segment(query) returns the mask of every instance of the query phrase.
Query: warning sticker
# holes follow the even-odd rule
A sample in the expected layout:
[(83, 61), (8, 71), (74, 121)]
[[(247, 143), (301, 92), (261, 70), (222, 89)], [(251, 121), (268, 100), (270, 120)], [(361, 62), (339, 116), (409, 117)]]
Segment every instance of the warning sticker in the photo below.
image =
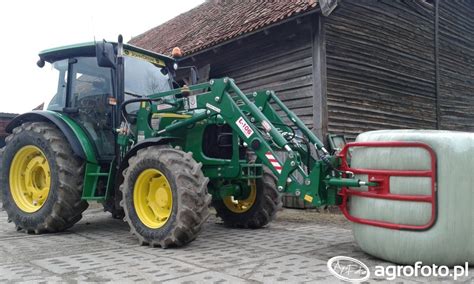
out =
[(157, 105), (157, 110), (161, 110), (168, 109), (172, 108), (172, 105), (166, 104), (161, 104)]
[(206, 106), (207, 108), (212, 110), (218, 113), (222, 112), (221, 111), (221, 109), (215, 106), (208, 103), (206, 103)]
[(243, 118), (244, 117), (240, 117), (236, 122), (236, 124), (246, 137), (249, 138), (254, 132), (251, 128), (246, 122)]
[(261, 123), (267, 133), (271, 131), (271, 127), (269, 123), (265, 120), (264, 119)]
[(133, 51), (125, 49), (124, 50), (124, 55), (141, 59), (149, 62), (156, 65), (161, 66), (165, 66), (165, 62), (163, 60), (147, 55)]
[(197, 101), (196, 96), (191, 96), (189, 97), (188, 98), (189, 104), (189, 108), (192, 109), (198, 108), (197, 107)]
[(282, 169), (282, 167), (278, 161), (271, 152), (267, 152), (265, 155), (268, 160), (272, 165), (278, 173), (281, 173)]

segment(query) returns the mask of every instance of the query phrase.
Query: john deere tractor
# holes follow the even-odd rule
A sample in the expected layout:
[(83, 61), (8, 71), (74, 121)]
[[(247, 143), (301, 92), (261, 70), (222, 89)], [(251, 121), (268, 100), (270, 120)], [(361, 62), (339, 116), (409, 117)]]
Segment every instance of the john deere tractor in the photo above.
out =
[(213, 206), (224, 223), (229, 226), (245, 228), (259, 228), (269, 223), (274, 217), (281, 204), (280, 194), (295, 195), (317, 206), (342, 203), (337, 191), (344, 186), (360, 186), (369, 184), (337, 169), (340, 163), (340, 157), (330, 155), (318, 138), (285, 106), (271, 89), (244, 94), (230, 78), (213, 79), (201, 84), (179, 85), (176, 81), (179, 60), (122, 43), (121, 36), (117, 43), (104, 42), (81, 44), (46, 50), (39, 54), (38, 66), (42, 67), (48, 62), (56, 74), (57, 86), (54, 96), (46, 110), (29, 112), (16, 117), (6, 128), (10, 134), (2, 151), (1, 183), (3, 206), (17, 230), (35, 234), (63, 231), (79, 221), (89, 202), (98, 201), (117, 218), (124, 218), (141, 244), (164, 247), (181, 246), (195, 239), (209, 215), (209, 205)]

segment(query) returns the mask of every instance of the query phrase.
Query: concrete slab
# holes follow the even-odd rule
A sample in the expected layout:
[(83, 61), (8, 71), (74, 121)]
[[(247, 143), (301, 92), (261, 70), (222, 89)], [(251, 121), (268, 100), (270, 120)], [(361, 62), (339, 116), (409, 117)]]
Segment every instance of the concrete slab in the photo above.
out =
[[(152, 282), (175, 283), (312, 283), (316, 282), (333, 283), (341, 282), (327, 270), (327, 261), (334, 256), (342, 255), (356, 258), (368, 265), (372, 272), (376, 265), (388, 266), (392, 264), (370, 256), (361, 251), (354, 242), (350, 228), (341, 216), (326, 216), (322, 214), (305, 212), (305, 221), (297, 218), (302, 211), (286, 210), (281, 215), (286, 216), (293, 214), (291, 218), (283, 217), (264, 229), (252, 230), (231, 229), (224, 227), (218, 219), (212, 218), (205, 225), (203, 231), (195, 241), (185, 247), (172, 249), (164, 249), (139, 246), (135, 238), (129, 232), (127, 224), (120, 220), (115, 220), (98, 208), (86, 211), (84, 219), (65, 233), (35, 236), (17, 232), (12, 224), (8, 223), (5, 212), (0, 211), (0, 282), (22, 282), (27, 283), (50, 282), (148, 283)], [(451, 282), (453, 277), (402, 277), (394, 279), (400, 283), (429, 283), (438, 281)], [(474, 268), (470, 268), (468, 277), (458, 279), (467, 283), (474, 283)], [(369, 282), (392, 282), (385, 278), (372, 275)]]

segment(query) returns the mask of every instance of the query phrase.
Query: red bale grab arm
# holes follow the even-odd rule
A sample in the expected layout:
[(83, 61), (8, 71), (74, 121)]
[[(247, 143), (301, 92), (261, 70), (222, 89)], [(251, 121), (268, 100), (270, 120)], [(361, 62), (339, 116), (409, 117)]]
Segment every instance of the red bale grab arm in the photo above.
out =
[[(436, 155), (433, 149), (429, 145), (418, 142), (358, 142), (348, 143), (339, 155), (342, 159), (341, 170), (359, 174), (368, 175), (368, 182), (377, 182), (378, 186), (369, 186), (367, 191), (358, 191), (345, 187), (339, 193), (343, 199), (342, 203), (339, 207), (347, 219), (353, 222), (368, 225), (391, 229), (402, 230), (426, 230), (432, 227), (436, 221), (437, 215), (436, 182)], [(353, 216), (349, 213), (347, 200), (351, 196), (355, 196), (381, 199), (431, 203), (431, 217), (427, 224), (421, 225), (417, 225), (399, 224), (382, 221), (365, 219)], [(425, 150), (429, 153), (431, 160), (431, 170), (391, 170), (359, 169), (351, 168), (347, 161), (347, 156), (349, 149), (355, 147), (401, 148), (421, 148)], [(413, 177), (429, 177), (431, 180), (431, 195), (412, 195), (392, 194), (390, 191), (390, 176)]]

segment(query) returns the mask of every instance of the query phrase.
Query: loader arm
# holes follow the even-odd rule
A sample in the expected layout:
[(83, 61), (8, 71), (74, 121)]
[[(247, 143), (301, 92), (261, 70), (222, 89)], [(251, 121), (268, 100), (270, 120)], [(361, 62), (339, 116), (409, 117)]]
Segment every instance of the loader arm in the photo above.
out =
[[(218, 115), (231, 127), (256, 155), (259, 161), (265, 165), (274, 173), (278, 180), (278, 191), (300, 196), (309, 202), (317, 206), (340, 203), (338, 196), (338, 189), (345, 186), (356, 187), (368, 184), (354, 178), (345, 178), (343, 173), (336, 170), (340, 158), (330, 157), (323, 144), (306, 126), (301, 120), (284, 105), (272, 91), (257, 92), (250, 94), (244, 94), (230, 78), (212, 79), (209, 83), (201, 84), (152, 95), (144, 100), (139, 111), (138, 121), (146, 136), (162, 136), (210, 117)], [(155, 132), (146, 122), (151, 113), (160, 112), (156, 102), (162, 103), (166, 96), (181, 94), (184, 96), (176, 101), (175, 111), (183, 107), (183, 112), (192, 112), (197, 113), (189, 118), (181, 120)], [(280, 115), (275, 111), (270, 102), (278, 106), (282, 112), (307, 139), (309, 146), (298, 146), (289, 139), (285, 138), (284, 132), (273, 124), (276, 124), (288, 130), (292, 128), (284, 123)], [(312, 147), (319, 152), (319, 159), (314, 158), (310, 151)], [(276, 154), (277, 150), (285, 152), (285, 161)], [(209, 91), (197, 93), (205, 88)]]

